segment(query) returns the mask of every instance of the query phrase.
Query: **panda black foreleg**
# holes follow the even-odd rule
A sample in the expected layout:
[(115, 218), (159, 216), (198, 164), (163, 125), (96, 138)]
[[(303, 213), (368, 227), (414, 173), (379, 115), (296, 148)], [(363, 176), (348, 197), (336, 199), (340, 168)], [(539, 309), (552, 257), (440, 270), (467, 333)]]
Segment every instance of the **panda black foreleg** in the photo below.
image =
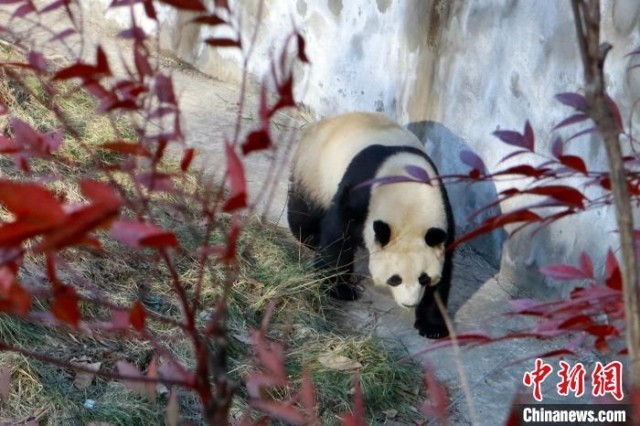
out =
[(321, 221), (325, 214), (325, 212), (320, 205), (312, 201), (293, 186), (288, 192), (287, 215), (289, 226), (294, 236), (305, 246), (313, 250), (317, 250), (319, 242), (319, 238)]
[(355, 251), (354, 241), (349, 232), (349, 223), (345, 224), (338, 212), (334, 210), (330, 210), (322, 222), (320, 237), (320, 242), (315, 262), (317, 268), (327, 274), (325, 281), (327, 288), (331, 297), (341, 300), (352, 301), (358, 299), (360, 295), (355, 285), (351, 283), (350, 279), (353, 271), (354, 251)]
[(421, 335), (427, 338), (434, 339), (443, 338), (449, 336), (449, 331), (446, 325), (443, 315), (436, 302), (434, 294), (437, 291), (446, 309), (451, 284), (449, 279), (443, 280), (434, 287), (427, 288), (423, 297), (416, 309), (416, 320), (414, 325)]

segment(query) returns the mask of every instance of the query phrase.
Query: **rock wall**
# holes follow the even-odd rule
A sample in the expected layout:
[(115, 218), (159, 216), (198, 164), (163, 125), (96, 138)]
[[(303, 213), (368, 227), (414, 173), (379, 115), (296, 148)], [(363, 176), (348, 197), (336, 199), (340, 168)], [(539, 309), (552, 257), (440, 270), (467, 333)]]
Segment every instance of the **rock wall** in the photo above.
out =
[[(495, 129), (521, 129), (528, 118), (533, 125), (539, 150), (547, 153), (553, 134), (549, 131), (571, 111), (553, 100), (555, 93), (581, 90), (582, 74), (570, 5), (568, 1), (442, 0), (296, 0), (287, 1), (266, 0), (261, 11), (258, 0), (248, 0), (234, 3), (241, 13), (245, 43), (250, 42), (252, 29), (260, 22), (257, 41), (250, 63), (251, 75), (258, 79), (268, 70), (269, 58), (294, 24), (305, 37), (312, 66), (298, 68), (297, 98), (318, 117), (353, 110), (371, 110), (382, 111), (406, 124), (423, 139), (443, 174), (468, 171), (458, 158), (459, 150), (471, 149), (481, 156), (490, 170), (497, 170), (500, 160), (512, 150), (490, 135)], [(523, 232), (503, 244), (504, 236), (498, 233), (473, 242), (471, 246), (491, 260), (523, 288), (547, 293), (555, 284), (539, 285), (543, 280), (537, 268), (550, 263), (575, 262), (580, 251), (586, 250), (598, 261), (610, 245), (616, 246), (615, 219), (611, 209), (602, 209), (559, 222), (535, 234)], [(632, 102), (640, 96), (640, 71), (628, 74), (625, 69), (635, 60), (624, 55), (639, 45), (638, 21), (640, 2), (633, 0), (603, 1), (603, 38), (613, 45), (606, 67), (607, 87), (626, 117)], [(207, 73), (226, 79), (239, 79), (242, 60), (236, 51), (208, 49), (198, 42), (212, 31), (184, 25), (191, 16), (166, 9), (162, 14), (161, 38), (162, 46)], [(509, 181), (494, 184), (462, 185), (451, 189), (460, 231), (468, 230), (483, 217), (467, 220), (469, 213), (495, 198), (497, 192), (513, 184)], [(590, 167), (606, 169), (606, 159), (597, 138), (584, 137), (569, 144), (567, 151), (583, 156)], [(500, 206), (505, 210), (521, 206), (524, 200)], [(597, 190), (590, 190), (587, 195), (598, 196)], [(530, 158), (531, 165), (541, 160)]]

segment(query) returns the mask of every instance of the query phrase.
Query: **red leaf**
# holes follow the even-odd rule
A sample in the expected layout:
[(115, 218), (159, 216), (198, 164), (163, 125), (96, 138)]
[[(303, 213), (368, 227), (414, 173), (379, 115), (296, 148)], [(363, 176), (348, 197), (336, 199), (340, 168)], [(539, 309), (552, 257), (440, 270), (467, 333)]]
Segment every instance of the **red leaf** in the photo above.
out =
[(147, 149), (139, 143), (132, 143), (121, 141), (105, 143), (99, 145), (104, 149), (124, 154), (129, 154), (137, 156), (150, 157), (151, 155)]
[[(144, 30), (144, 29), (136, 25), (129, 28), (118, 33), (118, 37), (125, 39), (130, 39), (135, 40), (140, 42), (146, 39), (147, 35)], [(134, 50), (134, 54), (140, 53), (141, 48), (140, 44), (136, 43)]]
[(541, 273), (553, 279), (558, 280), (579, 280), (590, 279), (591, 277), (581, 270), (572, 266), (559, 264), (550, 265), (540, 268)]
[(612, 289), (617, 290), (622, 290), (622, 278), (621, 273), (618, 262), (613, 252), (609, 249), (607, 253), (605, 268), (606, 286)]
[(205, 38), (205, 43), (215, 47), (232, 47), (241, 48), (241, 44), (240, 41), (234, 39), (226, 38), (207, 38), (206, 40)]
[(586, 111), (588, 107), (588, 103), (585, 97), (577, 93), (571, 92), (566, 92), (555, 95), (556, 100), (557, 100), (563, 104), (574, 108), (580, 111)]
[(620, 111), (615, 101), (606, 93), (606, 102), (609, 108), (612, 117), (618, 131), (618, 132), (622, 132), (624, 127)]
[(570, 155), (560, 155), (559, 159), (561, 163), (570, 168), (579, 171), (585, 175), (589, 174), (587, 168), (584, 162), (581, 157)]
[(182, 365), (174, 358), (169, 358), (167, 361), (160, 364), (157, 369), (158, 374), (160, 378), (167, 380), (179, 381), (183, 381), (188, 384), (193, 382), (194, 378), (192, 374)]
[(141, 51), (141, 48), (137, 47), (134, 50), (134, 61), (136, 69), (141, 82), (144, 76), (150, 76), (153, 74), (153, 70), (149, 61), (145, 53)]
[(574, 207), (580, 209), (584, 209), (584, 201), (586, 198), (580, 191), (572, 187), (560, 185), (547, 185), (549, 186), (544, 186), (521, 191), (524, 193), (539, 195), (545, 195), (553, 198), (568, 206)]
[(16, 9), (13, 14), (12, 17), (13, 18), (17, 17), (22, 18), (28, 14), (33, 12), (37, 10), (36, 9), (35, 6), (31, 0), (25, 0), (25, 4), (24, 4)]
[(602, 353), (609, 353), (611, 350), (607, 342), (606, 337), (602, 336), (598, 336), (595, 340), (594, 345), (597, 350)]
[(271, 139), (268, 131), (263, 129), (257, 130), (250, 133), (246, 140), (242, 145), (242, 151), (244, 156), (253, 151), (257, 151), (266, 149), (271, 146)]
[(280, 344), (266, 340), (260, 332), (253, 330), (251, 334), (252, 347), (258, 360), (268, 374), (270, 376), (282, 385), (287, 383), (287, 378), (284, 366), (284, 354), (282, 346)]
[(272, 109), (270, 113), (270, 117), (274, 115), (276, 111), (288, 107), (295, 107), (296, 105), (293, 93), (293, 75), (290, 73), (286, 80), (280, 85), (278, 87), (277, 92), (278, 90), (279, 99), (275, 106)]
[(0, 225), (0, 247), (10, 247), (19, 244), (24, 241), (39, 234), (44, 233), (56, 225), (43, 223), (35, 223), (22, 221), (20, 222), (16, 222)]
[(204, 25), (215, 26), (227, 24), (227, 23), (228, 22), (217, 15), (213, 14), (211, 15), (201, 16), (194, 18), (191, 22)]
[(198, 0), (158, 0), (162, 3), (168, 4), (178, 9), (185, 10), (200, 12), (206, 11), (205, 6)]
[[(147, 369), (146, 376), (149, 379), (154, 379), (154, 380), (158, 378), (158, 361), (155, 355), (151, 360)], [(155, 393), (157, 384), (152, 382), (147, 382), (146, 386), (148, 395), (154, 395)]]
[(130, 316), (129, 312), (124, 310), (118, 309), (111, 309), (111, 316), (109, 326), (110, 329), (114, 331), (126, 330), (130, 324)]
[(581, 314), (582, 315), (577, 315), (566, 320), (559, 325), (558, 328), (563, 329), (582, 330), (586, 328), (585, 326), (590, 326), (594, 324), (593, 320), (590, 316)]
[(35, 51), (31, 51), (28, 55), (28, 61), (32, 69), (38, 71), (46, 71), (47, 67), (47, 62), (43, 54), (39, 52)]
[(178, 247), (178, 241), (174, 233), (168, 232), (164, 232), (164, 233), (143, 238), (139, 241), (141, 245), (147, 247), (161, 248), (170, 247)]
[(529, 177), (539, 177), (545, 174), (549, 170), (545, 168), (539, 169), (529, 165), (517, 165), (519, 166), (510, 167), (495, 174), (502, 175), (506, 175), (510, 174), (515, 175), (521, 175)]
[(435, 373), (432, 367), (426, 364), (425, 369), (425, 385), (428, 396), (428, 400), (425, 401), (421, 407), (421, 411), (429, 417), (431, 418), (435, 417), (440, 424), (447, 424), (449, 409), (448, 411), (449, 401), (447, 390), (443, 384), (436, 378)]
[[(139, 378), (141, 379), (145, 377), (139, 370), (136, 366), (128, 362), (120, 360), (122, 361), (117, 361), (116, 365), (119, 375), (128, 378)], [(145, 383), (141, 381), (129, 380), (124, 379), (121, 380), (125, 387), (131, 390), (144, 394), (146, 393), (146, 387)]]
[(180, 165), (181, 171), (186, 172), (191, 164), (195, 154), (195, 149), (193, 148), (188, 148), (183, 151), (183, 156)]
[(522, 148), (526, 147), (523, 137), (519, 132), (508, 130), (501, 130), (491, 133), (503, 142), (510, 145), (516, 146)]
[(354, 407), (353, 412), (345, 414), (341, 416), (342, 424), (344, 426), (365, 426), (366, 424), (365, 411), (363, 397), (360, 382), (357, 376), (353, 378), (354, 398)]
[(226, 250), (224, 254), (223, 259), (227, 261), (231, 261), (236, 258), (237, 250), (237, 244), (238, 238), (240, 234), (241, 229), (238, 222), (237, 217), (233, 217), (231, 225), (231, 229), (228, 234), (226, 240)]
[(591, 278), (595, 277), (594, 276), (593, 267), (593, 264), (590, 256), (584, 251), (580, 253), (580, 263), (581, 269)]
[(76, 30), (71, 28), (69, 28), (58, 33), (49, 40), (51, 42), (59, 41), (64, 39), (72, 35), (76, 34)]
[(178, 244), (173, 233), (166, 231), (150, 223), (137, 221), (125, 220), (120, 220), (111, 226), (111, 233), (112, 237), (126, 245), (134, 248), (149, 247), (174, 247)]
[(96, 70), (94, 66), (79, 62), (76, 62), (75, 64), (68, 67), (62, 69), (55, 73), (53, 77), (54, 80), (65, 80), (75, 78), (80, 78), (86, 80), (98, 80), (100, 75), (97, 75)]
[(45, 225), (53, 225), (60, 224), (64, 219), (65, 215), (61, 204), (55, 196), (48, 190), (40, 185), (29, 183), (20, 183), (7, 180), (0, 180), (0, 201), (9, 211), (17, 216), (18, 220), (27, 219), (31, 222), (35, 222)]
[(303, 36), (299, 33), (296, 32), (296, 36), (298, 55), (299, 60), (304, 63), (310, 63), (305, 51), (305, 40)]
[(317, 415), (317, 399), (316, 394), (311, 377), (311, 374), (309, 370), (305, 368), (302, 375), (300, 391), (300, 401), (302, 406), (306, 411), (308, 419), (307, 424), (320, 424)]
[(533, 131), (531, 126), (528, 120), (525, 123), (525, 125), (523, 133), (523, 139), (524, 147), (528, 150), (532, 152), (534, 151), (535, 141), (535, 139)]
[(40, 11), (39, 13), (43, 14), (52, 11), (56, 10), (63, 6), (67, 5), (71, 3), (71, 0), (57, 0), (49, 4), (41, 10)]
[(533, 212), (527, 209), (518, 210), (505, 214), (496, 215), (486, 219), (480, 226), (454, 241), (451, 246), (446, 249), (451, 250), (463, 243), (476, 237), (490, 232), (495, 229), (500, 228), (508, 224), (520, 222), (530, 223), (542, 220), (540, 216)]
[(563, 154), (564, 143), (561, 137), (556, 137), (553, 142), (552, 145), (552, 150), (551, 148), (552, 153), (556, 158), (560, 158)]
[(107, 59), (107, 55), (102, 48), (99, 44), (96, 50), (96, 72), (100, 75), (105, 75), (103, 76), (111, 75), (111, 71), (109, 68), (109, 60)]
[(131, 307), (129, 311), (129, 322), (137, 331), (141, 332), (145, 326), (146, 314), (145, 310), (140, 301), (136, 301)]
[(157, 21), (157, 15), (152, 0), (142, 0), (146, 15), (151, 19)]
[(409, 166), (405, 166), (405, 170), (409, 176), (417, 180), (418, 181), (423, 182), (429, 184), (431, 179), (428, 173), (424, 168), (411, 165), (407, 165)]
[(556, 130), (569, 125), (577, 123), (582, 122), (590, 118), (587, 114), (582, 113), (578, 113), (571, 116), (563, 120), (552, 129), (552, 130)]
[(231, 144), (228, 143), (225, 145), (227, 158), (227, 170), (225, 178), (228, 181), (231, 188), (231, 195), (223, 207), (224, 212), (230, 212), (247, 206), (247, 185), (244, 171), (244, 167), (240, 159)]
[(32, 303), (32, 297), (23, 287), (16, 283), (14, 283), (10, 288), (8, 293), (7, 298), (13, 304), (13, 312), (25, 316), (31, 307)]
[(33, 155), (47, 156), (52, 152), (59, 148), (62, 141), (63, 134), (59, 131), (53, 132), (47, 135), (42, 134), (36, 131), (26, 123), (17, 118), (13, 117), (10, 122), (14, 137), (15, 142), (22, 147), (22, 149)]
[(165, 102), (174, 105), (176, 104), (176, 100), (173, 88), (173, 84), (171, 78), (161, 74), (156, 75), (156, 91), (158, 98), (161, 102)]
[(117, 209), (121, 206), (123, 202), (119, 195), (112, 187), (105, 183), (87, 179), (80, 182), (80, 187), (82, 194), (94, 204), (97, 205), (102, 205)]
[(77, 294), (74, 288), (66, 285), (57, 285), (54, 289), (53, 295), (54, 299), (51, 308), (51, 312), (57, 319), (74, 327), (78, 326), (80, 319), (80, 313), (78, 305), (78, 299)]
[(81, 208), (70, 213), (62, 226), (57, 227), (46, 235), (42, 243), (33, 249), (35, 253), (45, 253), (54, 250), (61, 250), (62, 248), (75, 245), (86, 244), (88, 233), (107, 227), (117, 215), (119, 210), (119, 205), (112, 205), (105, 203), (96, 203)]
[(605, 324), (597, 324), (589, 327), (585, 329), (586, 332), (594, 336), (600, 337), (611, 336), (619, 336), (619, 331), (613, 326)]
[(459, 155), (462, 162), (468, 165), (479, 172), (480, 174), (485, 175), (487, 174), (485, 165), (479, 156), (473, 152), (468, 150), (462, 150)]

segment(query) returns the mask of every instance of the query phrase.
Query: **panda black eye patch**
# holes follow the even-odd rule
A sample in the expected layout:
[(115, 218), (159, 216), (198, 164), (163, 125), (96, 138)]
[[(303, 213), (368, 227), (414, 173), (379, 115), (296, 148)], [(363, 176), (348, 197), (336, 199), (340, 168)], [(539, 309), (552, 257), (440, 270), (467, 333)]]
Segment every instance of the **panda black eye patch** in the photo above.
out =
[(379, 243), (383, 247), (389, 243), (391, 235), (391, 230), (388, 224), (381, 220), (377, 220), (373, 222), (373, 227), (375, 235), (375, 241)]
[(418, 281), (421, 286), (426, 286), (430, 284), (431, 280), (429, 276), (425, 273), (424, 272), (419, 276)]
[(447, 233), (443, 229), (434, 227), (429, 229), (425, 235), (425, 241), (427, 245), (431, 247), (435, 247), (445, 242), (447, 237)]
[(401, 284), (402, 283), (402, 279), (399, 275), (395, 274), (394, 275), (390, 277), (387, 281), (387, 284), (391, 286), (395, 287)]

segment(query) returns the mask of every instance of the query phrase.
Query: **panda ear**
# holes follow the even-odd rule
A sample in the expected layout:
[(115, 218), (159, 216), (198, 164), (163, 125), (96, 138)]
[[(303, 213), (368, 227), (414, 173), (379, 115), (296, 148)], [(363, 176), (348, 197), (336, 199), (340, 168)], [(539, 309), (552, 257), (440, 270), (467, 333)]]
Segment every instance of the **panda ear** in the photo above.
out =
[(373, 221), (373, 227), (375, 235), (375, 241), (379, 243), (383, 247), (389, 243), (391, 235), (391, 230), (389, 225), (383, 221), (379, 220)]
[(431, 227), (425, 235), (425, 240), (426, 244), (430, 247), (435, 247), (445, 242), (447, 237), (447, 233), (441, 228)]

